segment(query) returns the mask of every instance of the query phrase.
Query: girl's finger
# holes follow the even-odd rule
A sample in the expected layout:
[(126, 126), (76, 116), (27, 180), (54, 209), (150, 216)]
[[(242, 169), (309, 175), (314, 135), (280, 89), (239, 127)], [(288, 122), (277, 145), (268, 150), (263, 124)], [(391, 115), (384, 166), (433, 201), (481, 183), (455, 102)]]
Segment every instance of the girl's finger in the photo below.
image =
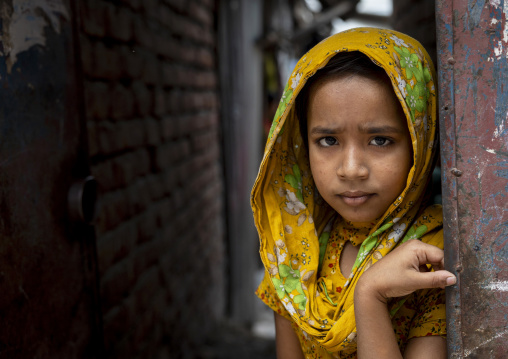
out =
[(415, 273), (413, 280), (414, 285), (417, 289), (432, 288), (443, 288), (447, 286), (452, 285), (456, 283), (456, 278), (453, 274), (449, 272), (444, 270), (433, 272), (429, 272)]

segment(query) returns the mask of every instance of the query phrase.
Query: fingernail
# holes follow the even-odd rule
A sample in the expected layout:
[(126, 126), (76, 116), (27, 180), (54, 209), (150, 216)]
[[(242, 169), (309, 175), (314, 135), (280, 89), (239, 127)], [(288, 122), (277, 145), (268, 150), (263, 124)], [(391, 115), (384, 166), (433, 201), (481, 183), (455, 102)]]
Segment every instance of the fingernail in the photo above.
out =
[(446, 278), (446, 284), (447, 286), (452, 285), (456, 283), (456, 278), (454, 277), (450, 277)]

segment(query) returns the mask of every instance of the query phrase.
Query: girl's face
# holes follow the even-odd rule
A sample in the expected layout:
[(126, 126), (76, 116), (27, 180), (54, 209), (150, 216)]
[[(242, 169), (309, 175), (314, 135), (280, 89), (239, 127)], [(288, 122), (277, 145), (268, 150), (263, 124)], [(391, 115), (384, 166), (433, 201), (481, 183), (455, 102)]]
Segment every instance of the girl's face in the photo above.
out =
[(357, 223), (377, 221), (405, 188), (408, 174), (412, 164), (412, 149), (410, 136), (402, 109), (390, 85), (357, 75), (348, 77), (326, 80), (317, 83), (310, 89), (308, 107), (308, 134), (310, 166), (317, 189), (325, 201), (346, 220)]

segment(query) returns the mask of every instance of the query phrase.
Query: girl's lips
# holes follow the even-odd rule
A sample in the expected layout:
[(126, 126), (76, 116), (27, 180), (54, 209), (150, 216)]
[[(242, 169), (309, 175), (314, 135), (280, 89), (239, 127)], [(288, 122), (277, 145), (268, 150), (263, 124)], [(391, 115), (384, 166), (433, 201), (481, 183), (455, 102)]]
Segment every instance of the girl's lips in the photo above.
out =
[(339, 193), (339, 197), (344, 201), (344, 203), (350, 206), (358, 206), (362, 205), (367, 202), (370, 198), (374, 196), (374, 194), (372, 193), (368, 193), (359, 191), (351, 192), (347, 191), (340, 194)]

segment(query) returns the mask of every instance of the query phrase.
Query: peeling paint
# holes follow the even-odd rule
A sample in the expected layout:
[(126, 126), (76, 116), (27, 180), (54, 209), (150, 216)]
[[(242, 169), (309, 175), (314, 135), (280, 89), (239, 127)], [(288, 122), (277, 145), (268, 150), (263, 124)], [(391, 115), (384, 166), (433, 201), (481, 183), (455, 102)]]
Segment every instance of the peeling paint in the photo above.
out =
[(45, 27), (49, 25), (53, 28), (55, 32), (60, 33), (61, 29), (61, 18), (69, 19), (69, 13), (62, 0), (12, 0), (12, 7), (3, 2), (0, 10), (3, 26), (2, 30), (3, 34), (0, 39), (3, 45), (4, 53), (0, 54), (6, 57), (7, 70), (10, 74), (13, 67), (17, 60), (19, 54), (35, 46), (46, 46), (46, 40), (44, 32)]
[[(436, 1), (440, 95), (440, 125), (443, 130), (441, 139), (443, 204), (446, 266), (458, 276), (458, 285), (447, 289), (448, 354), (450, 358), (500, 358), (506, 356), (508, 282), (505, 275), (508, 262), (507, 228), (508, 216), (506, 201), (508, 190), (507, 144), (508, 126), (508, 0), (440, 0)], [(460, 178), (453, 177), (451, 170), (459, 167), (463, 174)]]
[(494, 281), (483, 287), (486, 289), (503, 292), (507, 292), (508, 290), (508, 281)]
[[(501, 21), (495, 18), (491, 18), (491, 25), (495, 25), (502, 21), (503, 25), (503, 34), (502, 39), (498, 41), (496, 46), (493, 47), (494, 57), (488, 57), (487, 60), (491, 62), (495, 60), (499, 60), (503, 57), (508, 58), (508, 46), (507, 48), (508, 40), (508, 21), (505, 20), (508, 19), (508, 0), (503, 2), (502, 10), (504, 15)], [(489, 4), (497, 10), (500, 8), (500, 1), (490, 1)]]
[[(504, 134), (504, 127), (505, 121), (500, 121), (498, 125), (495, 130), (494, 129), (493, 136), (494, 138), (498, 138), (500, 136)], [(508, 114), (507, 115), (508, 117)]]
[(498, 8), (500, 4), (500, 0), (489, 0), (489, 4), (497, 9)]
[(468, 357), (472, 354), (478, 349), (483, 346), (493, 341), (494, 340), (499, 338), (507, 334), (508, 333), (508, 329), (504, 331), (500, 333), (499, 333), (492, 337), (486, 340), (479, 345), (472, 349), (466, 350), (464, 352), (464, 357)]

